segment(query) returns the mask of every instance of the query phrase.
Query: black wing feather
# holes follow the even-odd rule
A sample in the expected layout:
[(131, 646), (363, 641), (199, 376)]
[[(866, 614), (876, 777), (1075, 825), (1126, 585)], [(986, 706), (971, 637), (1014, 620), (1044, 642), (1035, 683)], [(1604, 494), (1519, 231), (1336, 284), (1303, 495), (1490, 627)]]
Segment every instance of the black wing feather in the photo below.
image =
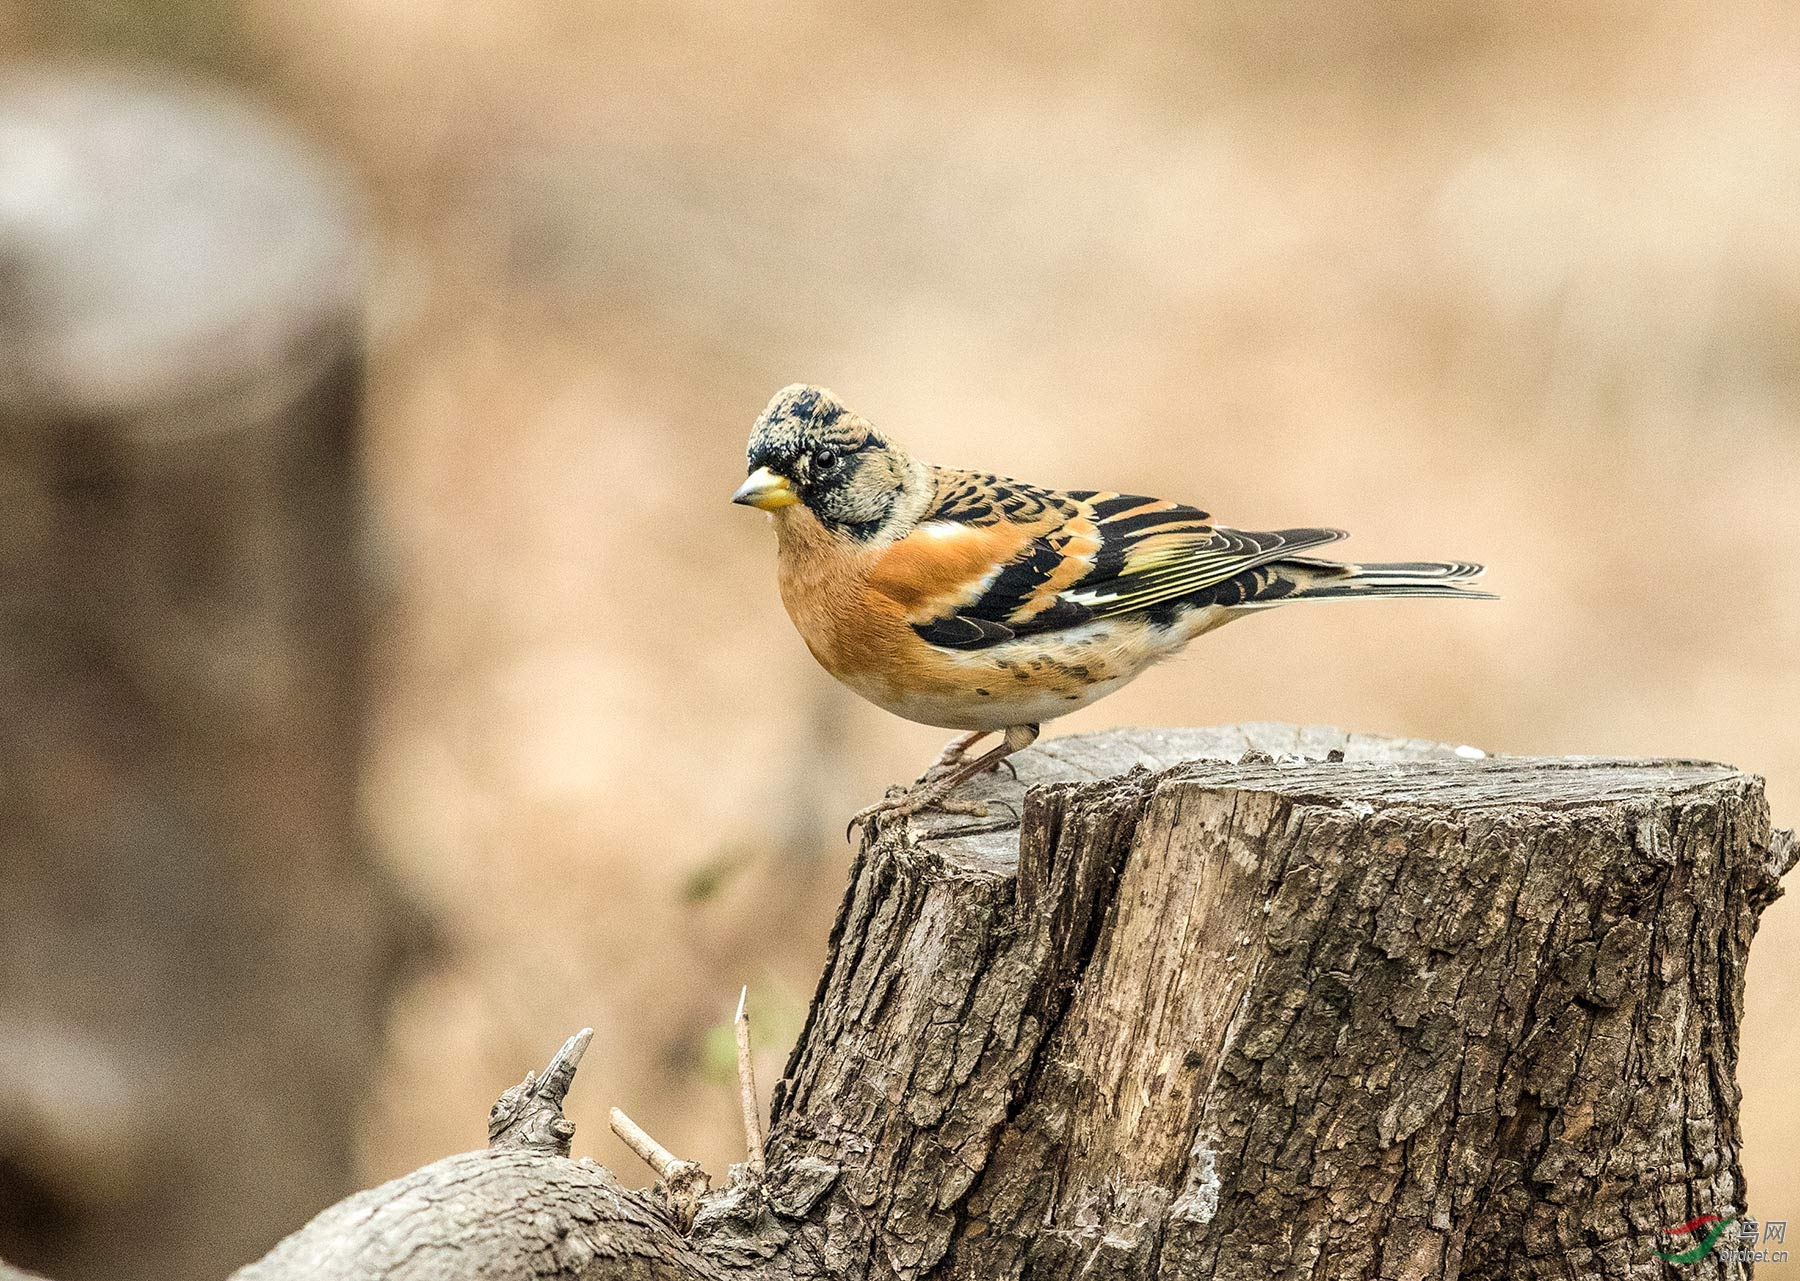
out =
[[(916, 632), (929, 643), (951, 649), (977, 649), (1025, 636), (1075, 627), (1100, 618), (1139, 615), (1165, 621), (1176, 605), (1238, 604), (1249, 598), (1258, 580), (1248, 575), (1261, 565), (1344, 536), (1340, 530), (1296, 529), (1257, 533), (1214, 526), (1206, 512), (1145, 497), (1088, 491), (1062, 493), (979, 474), (960, 474), (945, 488), (926, 521), (956, 521), (984, 525), (1005, 521), (1029, 523), (1063, 517), (997, 573), (979, 597), (946, 616), (915, 625)], [(1077, 544), (1085, 550), (1093, 533), (1101, 538), (1085, 573), (1030, 616), (1021, 616), (1053, 575), (1065, 570)], [(1150, 555), (1150, 539), (1162, 540), (1158, 554)], [(1077, 516), (1087, 518), (1079, 529), (1070, 526)]]

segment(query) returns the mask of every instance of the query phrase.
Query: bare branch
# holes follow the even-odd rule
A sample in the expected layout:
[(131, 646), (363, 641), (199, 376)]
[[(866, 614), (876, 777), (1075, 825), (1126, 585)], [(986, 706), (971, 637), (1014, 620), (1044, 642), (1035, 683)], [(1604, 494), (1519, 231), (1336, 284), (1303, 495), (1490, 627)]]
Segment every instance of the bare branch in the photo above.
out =
[(760, 1110), (754, 1076), (748, 1020), (746, 1009), (747, 985), (742, 989), (734, 1021), (739, 1085), (749, 1173), (760, 1182), (766, 1171), (765, 1152), (760, 1120)]
[(567, 1156), (576, 1128), (562, 1114), (562, 1107), (580, 1061), (592, 1039), (593, 1029), (585, 1028), (569, 1038), (540, 1073), (528, 1072), (523, 1081), (505, 1091), (491, 1108), (488, 1126), (490, 1148), (521, 1147), (552, 1151)]

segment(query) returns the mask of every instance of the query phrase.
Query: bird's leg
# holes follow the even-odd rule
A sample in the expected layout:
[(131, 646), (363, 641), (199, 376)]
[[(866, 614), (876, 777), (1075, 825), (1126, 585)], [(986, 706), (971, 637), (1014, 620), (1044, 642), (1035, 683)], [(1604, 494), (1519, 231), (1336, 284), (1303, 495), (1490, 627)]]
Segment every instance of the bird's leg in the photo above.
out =
[(1006, 762), (1006, 758), (1030, 746), (1039, 735), (1039, 727), (1035, 724), (1008, 727), (1001, 743), (973, 760), (967, 761), (942, 781), (942, 794), (946, 795), (973, 777), (996, 768)]
[(972, 746), (993, 731), (979, 730), (963, 735), (951, 741), (925, 773), (925, 778), (929, 779), (950, 770), (963, 762), (968, 751)]
[[(995, 730), (975, 731), (954, 740), (946, 746), (938, 758), (926, 772), (925, 776), (928, 780), (938, 776), (962, 763), (969, 748)], [(1010, 760), (1003, 757), (990, 760), (986, 770), (994, 771), (1003, 766), (1016, 781), (1017, 777), (1016, 768)]]
[(860, 811), (851, 819), (847, 833), (881, 815), (906, 816), (928, 809), (985, 817), (988, 809), (983, 803), (953, 800), (949, 794), (970, 779), (997, 766), (1007, 757), (1031, 745), (1039, 735), (1039, 727), (1034, 724), (1008, 727), (1001, 743), (973, 760), (965, 762), (941, 778), (924, 780), (899, 797), (883, 800)]

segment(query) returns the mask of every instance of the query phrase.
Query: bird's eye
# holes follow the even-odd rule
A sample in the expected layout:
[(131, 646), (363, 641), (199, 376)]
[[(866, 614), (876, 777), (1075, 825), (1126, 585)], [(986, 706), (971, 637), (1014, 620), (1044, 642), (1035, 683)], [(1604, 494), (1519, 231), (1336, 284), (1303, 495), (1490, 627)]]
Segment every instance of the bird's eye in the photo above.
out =
[(825, 449), (817, 452), (814, 456), (815, 466), (822, 471), (828, 471), (835, 467), (840, 459), (833, 450)]

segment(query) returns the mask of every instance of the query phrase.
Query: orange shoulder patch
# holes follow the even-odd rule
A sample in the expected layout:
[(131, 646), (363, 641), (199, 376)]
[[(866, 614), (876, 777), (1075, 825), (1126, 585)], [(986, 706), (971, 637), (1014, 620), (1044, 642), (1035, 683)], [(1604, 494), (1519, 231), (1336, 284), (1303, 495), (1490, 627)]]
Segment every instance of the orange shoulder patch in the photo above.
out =
[(981, 526), (950, 522), (927, 522), (888, 549), (871, 568), (869, 586), (902, 606), (915, 620), (932, 617), (978, 598), (988, 577), (1019, 555), (1033, 539), (1028, 527), (1003, 523)]

